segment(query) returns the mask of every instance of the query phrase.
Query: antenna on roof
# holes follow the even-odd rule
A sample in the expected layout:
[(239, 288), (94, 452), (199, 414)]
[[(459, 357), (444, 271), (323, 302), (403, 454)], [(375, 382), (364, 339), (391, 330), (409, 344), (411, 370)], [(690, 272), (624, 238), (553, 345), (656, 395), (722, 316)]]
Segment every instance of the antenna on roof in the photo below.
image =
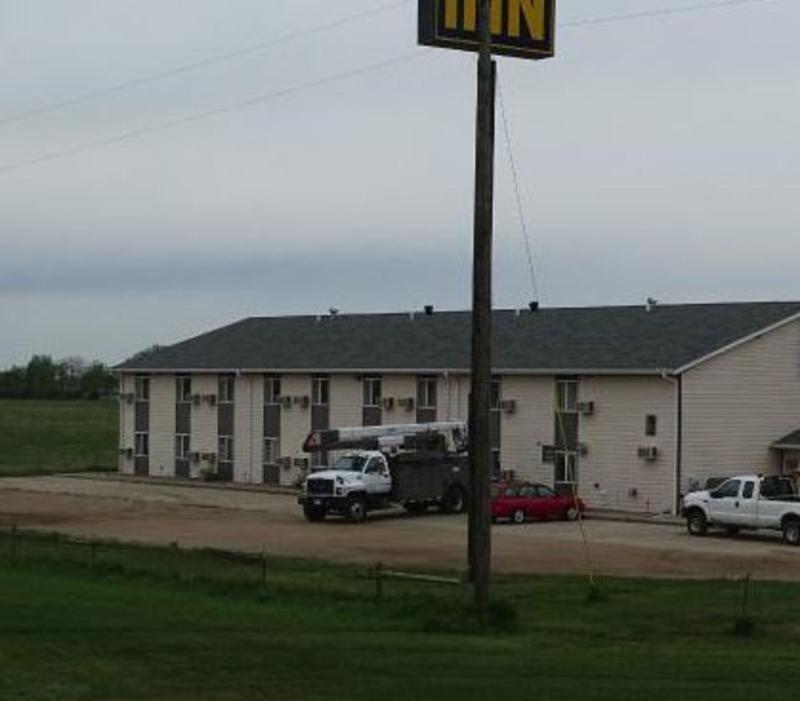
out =
[(648, 297), (646, 300), (646, 312), (651, 313), (655, 311), (658, 304), (658, 300), (652, 297)]
[(340, 311), (339, 309), (334, 307), (330, 307), (328, 311), (329, 311), (329, 313), (332, 318), (336, 318), (338, 315)]

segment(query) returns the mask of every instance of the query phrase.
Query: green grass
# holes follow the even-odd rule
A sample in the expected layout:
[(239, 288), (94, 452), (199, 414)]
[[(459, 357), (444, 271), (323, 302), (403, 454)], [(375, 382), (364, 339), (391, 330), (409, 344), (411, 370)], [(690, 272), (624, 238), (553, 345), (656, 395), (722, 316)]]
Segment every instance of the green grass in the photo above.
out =
[(589, 604), (587, 581), (572, 577), (505, 577), (494, 584), (505, 611), (517, 611), (517, 622), (500, 633), (482, 633), (466, 605), (467, 591), (421, 584), (386, 582), (382, 600), (376, 600), (374, 582), (362, 578), (363, 570), (320, 563), (267, 558), (264, 582), (261, 560), (219, 553), (109, 545), (95, 548), (51, 539), (24, 537), (17, 541), (13, 562), (8, 534), (0, 536), (0, 699), (94, 700), (161, 699), (196, 701), (245, 699), (368, 700), (528, 698), (545, 699), (703, 699), (787, 699), (796, 697), (797, 648), (800, 643), (800, 586), (756, 583), (750, 597), (755, 632), (752, 638), (736, 638), (732, 629), (741, 612), (741, 583), (605, 580), (603, 597)]
[(0, 400), (0, 476), (17, 476), (97, 469), (115, 469), (117, 462), (117, 405), (111, 401), (66, 401)]

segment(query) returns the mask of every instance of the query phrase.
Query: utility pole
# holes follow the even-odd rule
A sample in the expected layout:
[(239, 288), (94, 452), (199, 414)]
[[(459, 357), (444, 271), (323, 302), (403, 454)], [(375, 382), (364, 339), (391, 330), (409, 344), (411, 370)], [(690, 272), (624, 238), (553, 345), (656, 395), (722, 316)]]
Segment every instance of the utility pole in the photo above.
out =
[(479, 0), (478, 27), (480, 43), (477, 71), (477, 96), (473, 268), (472, 351), (469, 452), (470, 463), (471, 495), (468, 532), (468, 556), (476, 606), (484, 612), (488, 606), (490, 597), (491, 547), (491, 527), (489, 499), (491, 464), (490, 410), (491, 396), (492, 278), (493, 200), (494, 176), (496, 65), (492, 58), (490, 16), (490, 0)]

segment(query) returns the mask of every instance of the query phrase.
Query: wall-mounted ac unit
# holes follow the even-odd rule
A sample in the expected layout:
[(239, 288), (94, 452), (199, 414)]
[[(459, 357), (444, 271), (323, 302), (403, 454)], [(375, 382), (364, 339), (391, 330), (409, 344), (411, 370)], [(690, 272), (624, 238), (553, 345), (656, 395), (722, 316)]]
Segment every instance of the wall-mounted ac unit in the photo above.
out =
[(203, 396), (200, 394), (193, 394), (191, 397), (192, 402), (195, 406), (199, 406), (203, 400)]
[(517, 403), (515, 399), (508, 399), (500, 401), (500, 409), (506, 413), (511, 414), (515, 413), (517, 409)]
[(281, 396), (277, 399), (284, 409), (290, 409), (292, 406), (292, 396)]
[(293, 396), (293, 403), (299, 406), (304, 409), (308, 408), (310, 405), (310, 397), (306, 395), (302, 396)]
[(202, 459), (210, 464), (216, 464), (217, 460), (217, 453), (202, 453)]
[(577, 447), (577, 451), (580, 456), (587, 456), (589, 453), (589, 446), (585, 443), (579, 443)]
[(131, 404), (135, 402), (135, 393), (123, 393), (119, 395), (121, 401), (128, 404)]
[(214, 394), (207, 394), (202, 396), (203, 401), (205, 401), (212, 407), (216, 405), (217, 401), (217, 396)]
[(382, 402), (384, 409), (391, 410), (394, 408), (395, 403), (395, 399), (392, 397), (384, 397)]
[(300, 458), (294, 458), (293, 463), (294, 466), (300, 468), (307, 468), (309, 465), (309, 459), (302, 457)]
[(655, 446), (642, 446), (638, 448), (638, 457), (647, 461), (653, 461), (657, 460), (658, 456), (658, 448)]
[(195, 463), (199, 463), (201, 460), (202, 456), (200, 452), (196, 451), (192, 451), (188, 453), (188, 458), (191, 462)]
[(123, 456), (127, 459), (132, 459), (133, 455), (134, 452), (132, 448), (127, 448), (121, 447), (118, 451), (121, 456)]
[(293, 462), (291, 457), (282, 457), (277, 460), (277, 464), (284, 469), (288, 469), (292, 467), (292, 462)]
[(402, 398), (397, 400), (398, 405), (402, 407), (407, 411), (413, 410), (415, 402), (414, 398), (410, 397)]
[(580, 414), (584, 416), (592, 416), (595, 412), (595, 405), (594, 401), (585, 401), (577, 403), (577, 409)]

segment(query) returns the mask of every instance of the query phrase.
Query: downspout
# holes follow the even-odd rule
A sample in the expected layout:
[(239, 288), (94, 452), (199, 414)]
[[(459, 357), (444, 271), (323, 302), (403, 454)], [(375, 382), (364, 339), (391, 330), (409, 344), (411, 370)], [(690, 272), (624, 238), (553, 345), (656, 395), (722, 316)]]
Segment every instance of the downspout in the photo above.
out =
[(675, 387), (676, 393), (675, 420), (674, 467), (674, 495), (673, 514), (678, 515), (681, 507), (682, 461), (683, 433), (683, 390), (682, 375), (672, 376), (666, 370), (661, 373), (662, 379), (670, 383)]

